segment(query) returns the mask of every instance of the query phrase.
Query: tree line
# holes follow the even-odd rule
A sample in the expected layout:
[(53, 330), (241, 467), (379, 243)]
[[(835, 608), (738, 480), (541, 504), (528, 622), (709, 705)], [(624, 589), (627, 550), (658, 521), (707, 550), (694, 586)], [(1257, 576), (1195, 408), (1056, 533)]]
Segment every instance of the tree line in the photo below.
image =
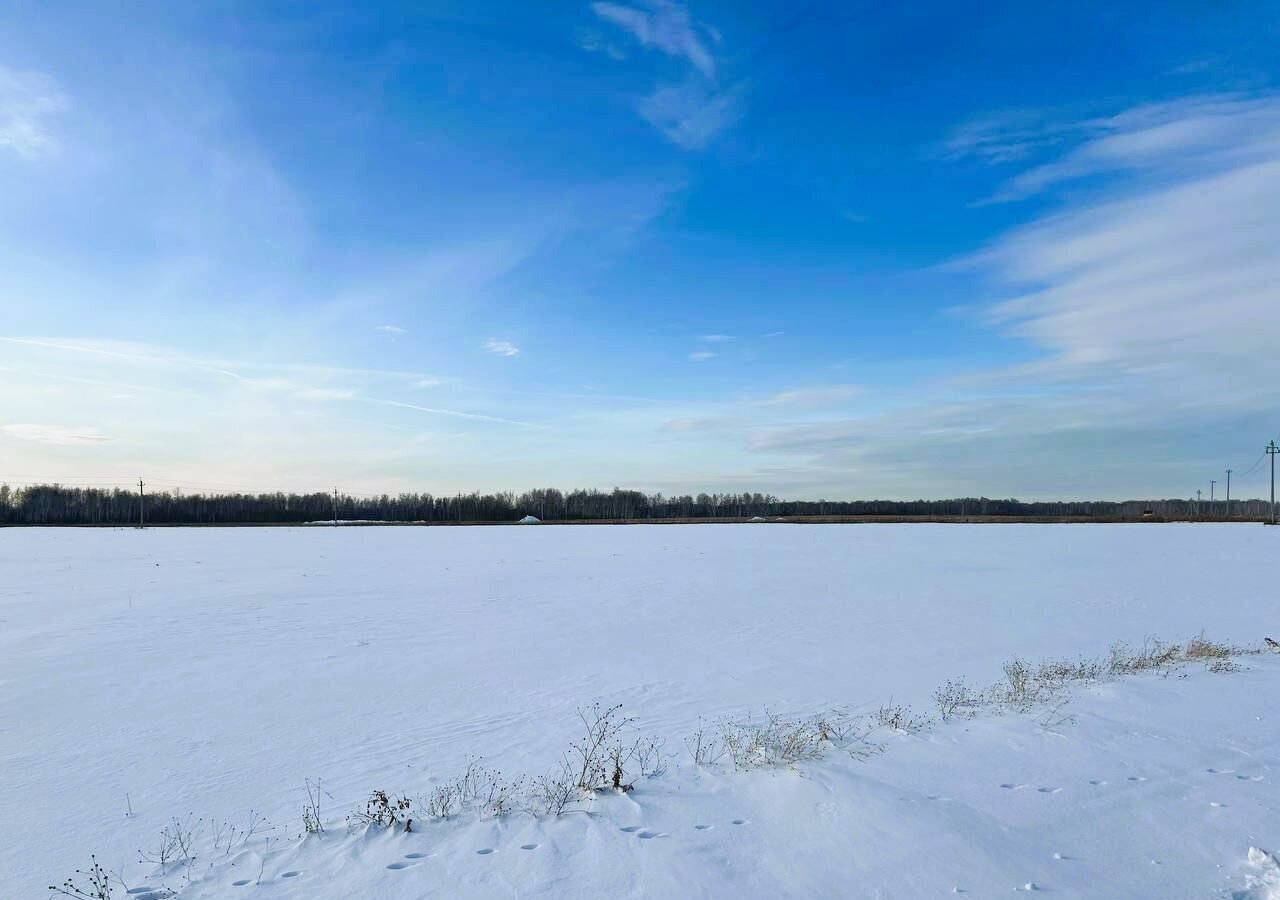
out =
[[(769, 493), (721, 493), (671, 496), (616, 488), (611, 491), (539, 489), (524, 492), (474, 493), (438, 496), (423, 492), (367, 497), (325, 493), (214, 494), (169, 492), (148, 493), (141, 499), (136, 491), (50, 484), (15, 488), (0, 484), (0, 525), (137, 525), (142, 514), (148, 524), (197, 525), (302, 523), (337, 519), (413, 523), (512, 522), (528, 514), (544, 520), (576, 521), (690, 519), (735, 519), (755, 517), (832, 516), (991, 517), (1137, 519), (1148, 516), (1165, 519), (1220, 518), (1226, 515), (1224, 504), (1184, 500), (1024, 502), (1013, 499), (968, 498), (901, 501), (890, 500), (818, 501), (783, 500)], [(1232, 517), (1259, 519), (1270, 514), (1265, 500), (1232, 501)]]

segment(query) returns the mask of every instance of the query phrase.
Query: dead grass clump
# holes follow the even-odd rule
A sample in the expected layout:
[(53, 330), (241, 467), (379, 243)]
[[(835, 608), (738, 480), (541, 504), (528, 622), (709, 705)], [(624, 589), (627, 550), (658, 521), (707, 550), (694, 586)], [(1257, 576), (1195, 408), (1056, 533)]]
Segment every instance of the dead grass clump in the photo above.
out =
[(909, 707), (895, 704), (891, 702), (878, 708), (872, 716), (877, 727), (886, 728), (899, 733), (914, 734), (924, 729), (931, 723), (927, 716), (917, 714)]
[(358, 811), (352, 818), (358, 824), (379, 826), (389, 828), (402, 828), (406, 832), (412, 832), (412, 801), (407, 797), (391, 795), (384, 791), (378, 790), (372, 792), (363, 811)]
[(934, 692), (934, 699), (942, 719), (946, 721), (957, 718), (965, 719), (974, 717), (987, 701), (983, 694), (972, 689), (961, 679), (949, 680)]

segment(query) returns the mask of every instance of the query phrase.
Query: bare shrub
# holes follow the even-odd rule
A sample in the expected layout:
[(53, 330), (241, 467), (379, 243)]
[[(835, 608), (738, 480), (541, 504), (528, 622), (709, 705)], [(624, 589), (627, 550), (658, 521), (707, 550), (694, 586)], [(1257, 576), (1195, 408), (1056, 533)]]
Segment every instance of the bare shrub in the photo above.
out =
[(91, 864), (88, 870), (75, 870), (74, 876), (65, 880), (61, 885), (49, 885), (50, 896), (57, 895), (85, 900), (111, 900), (112, 892), (109, 875), (96, 861), (96, 857), (91, 855)]
[(174, 817), (161, 830), (158, 842), (151, 850), (139, 851), (139, 861), (156, 865), (164, 869), (175, 863), (184, 862), (190, 863), (194, 860), (193, 849), (196, 838), (203, 827), (203, 819), (198, 819), (193, 823), (189, 815), (184, 821)]
[(558, 769), (537, 778), (532, 782), (528, 798), (530, 811), (536, 814), (559, 816), (577, 806), (583, 799), (584, 793), (577, 783), (574, 770), (566, 760), (562, 760)]
[(727, 749), (721, 740), (718, 740), (714, 734), (707, 731), (705, 724), (699, 719), (698, 728), (690, 737), (685, 739), (685, 744), (695, 765), (701, 766), (712, 765), (720, 761), (727, 754)]
[(518, 808), (520, 799), (523, 795), (524, 777), (518, 778), (514, 781), (506, 781), (499, 770), (483, 770), (476, 784), (476, 796), (481, 816), (500, 817), (510, 814)]
[(878, 727), (887, 728), (896, 732), (911, 734), (917, 733), (929, 725), (929, 720), (927, 716), (917, 715), (909, 707), (890, 703), (878, 708), (873, 715), (873, 720)]
[(1212, 673), (1219, 674), (1227, 674), (1241, 671), (1242, 667), (1232, 659), (1228, 658), (1214, 658), (1207, 666), (1207, 670)]
[(610, 752), (624, 730), (633, 724), (633, 720), (621, 715), (621, 704), (603, 709), (598, 702), (587, 708), (579, 708), (578, 715), (585, 729), (585, 735), (570, 745), (569, 756), (576, 761), (577, 783), (582, 790), (590, 792), (602, 788), (611, 781)]
[(982, 694), (974, 691), (961, 679), (948, 681), (934, 692), (934, 699), (943, 720), (948, 721), (954, 718), (972, 718), (987, 700)]
[(407, 797), (399, 797), (380, 790), (372, 792), (363, 811), (358, 811), (352, 818), (357, 824), (372, 825), (390, 828), (402, 827), (406, 833), (412, 831), (412, 817), (411, 813), (412, 801)]
[(322, 790), (320, 778), (313, 782), (309, 779), (305, 779), (304, 783), (307, 795), (307, 801), (303, 809), (303, 817), (304, 833), (309, 834), (318, 834), (324, 831), (320, 805), (322, 796), (328, 796), (331, 800), (333, 796)]
[(576, 775), (577, 788), (589, 794), (607, 788), (628, 792), (634, 787), (635, 777), (654, 775), (665, 769), (662, 760), (663, 743), (632, 735), (635, 719), (621, 714), (621, 704), (606, 708), (595, 702), (590, 708), (579, 708), (578, 715), (584, 727), (585, 735), (570, 744), (566, 757)]

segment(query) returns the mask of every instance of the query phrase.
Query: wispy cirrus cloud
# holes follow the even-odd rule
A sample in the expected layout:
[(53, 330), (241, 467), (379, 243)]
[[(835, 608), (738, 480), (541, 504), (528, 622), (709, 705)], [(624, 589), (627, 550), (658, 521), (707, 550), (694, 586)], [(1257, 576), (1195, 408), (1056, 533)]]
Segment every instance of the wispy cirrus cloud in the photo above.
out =
[(670, 56), (683, 58), (707, 78), (714, 79), (716, 72), (715, 60), (704, 42), (704, 36), (718, 42), (718, 32), (694, 22), (686, 8), (670, 0), (649, 0), (641, 6), (631, 6), (613, 2), (596, 2), (591, 5), (593, 12), (601, 19), (627, 31), (644, 47), (657, 49)]
[(686, 7), (671, 0), (648, 0), (638, 6), (611, 2), (595, 2), (591, 8), (598, 18), (625, 31), (645, 48), (658, 50), (671, 57), (679, 59), (689, 66), (687, 78), (660, 83), (638, 101), (637, 110), (641, 117), (664, 135), (669, 141), (685, 150), (702, 150), (719, 134), (734, 125), (743, 115), (745, 88), (741, 85), (724, 86), (719, 82), (716, 60), (710, 47), (721, 43), (721, 33), (712, 26), (695, 21)]
[(510, 341), (490, 338), (483, 343), (483, 349), (490, 353), (506, 357), (513, 357), (517, 355), (521, 352), (519, 347)]
[(399, 326), (388, 324), (376, 326), (376, 330), (394, 336), (402, 335), (407, 333), (406, 329)]
[(53, 132), (52, 120), (68, 108), (69, 102), (54, 80), (43, 73), (19, 71), (0, 65), (0, 148), (9, 150), (26, 160), (36, 160), (56, 153), (60, 145)]
[[(828, 480), (857, 477), (908, 497), (929, 494), (935, 485), (971, 485), (975, 495), (1127, 496), (1135, 484), (1176, 497), (1205, 462), (1197, 455), (1213, 431), (1211, 465), (1228, 465), (1220, 443), (1233, 433), (1257, 433), (1258, 448), (1280, 418), (1280, 402), (1270, 388), (1280, 336), (1275, 290), (1280, 278), (1280, 139), (1280, 96), (1194, 97), (1157, 107), (1143, 106), (1061, 129), (1055, 158), (1024, 161), (1025, 170), (1009, 182), (1020, 190), (1045, 191), (1088, 173), (1112, 176), (1092, 192), (1068, 194), (1063, 205), (1003, 234), (961, 264), (987, 278), (988, 297), (978, 321), (1022, 343), (1036, 359), (922, 385), (903, 403), (857, 416), (756, 424), (745, 436), (748, 451), (794, 461), (797, 469)], [(917, 452), (923, 443), (948, 460), (945, 480)], [(1170, 448), (1154, 463), (1143, 454), (1153, 439)], [(1082, 453), (1094, 461), (1081, 468)]]
[(110, 441), (110, 437), (92, 428), (77, 428), (54, 425), (26, 423), (0, 425), (0, 433), (14, 439), (52, 445), (67, 446), (102, 443)]
[(821, 407), (841, 403), (858, 396), (863, 393), (862, 387), (850, 384), (837, 384), (782, 391), (753, 401), (755, 406), (779, 409), (800, 409)]
[(689, 352), (687, 359), (694, 362), (703, 362), (715, 358), (718, 354), (712, 351), (704, 350)]
[(1097, 175), (1158, 169), (1174, 174), (1213, 170), (1270, 157), (1280, 143), (1280, 106), (1274, 97), (1247, 98), (1234, 95), (1209, 95), (1139, 106), (1106, 116), (1056, 120), (1029, 111), (962, 124), (945, 143), (951, 157), (976, 156), (994, 164), (1025, 160), (1050, 148), (1069, 147), (1056, 158), (1031, 166), (1011, 178), (985, 203), (999, 203), (1024, 199), (1065, 181)]

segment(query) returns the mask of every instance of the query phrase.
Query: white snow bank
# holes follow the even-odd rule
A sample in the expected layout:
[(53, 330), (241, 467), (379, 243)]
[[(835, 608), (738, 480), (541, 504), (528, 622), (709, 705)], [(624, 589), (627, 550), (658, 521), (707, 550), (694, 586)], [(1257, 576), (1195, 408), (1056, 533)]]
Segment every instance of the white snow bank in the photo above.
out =
[(542, 524), (540, 519), (531, 515), (527, 515), (518, 520), (518, 524), (533, 525)]

